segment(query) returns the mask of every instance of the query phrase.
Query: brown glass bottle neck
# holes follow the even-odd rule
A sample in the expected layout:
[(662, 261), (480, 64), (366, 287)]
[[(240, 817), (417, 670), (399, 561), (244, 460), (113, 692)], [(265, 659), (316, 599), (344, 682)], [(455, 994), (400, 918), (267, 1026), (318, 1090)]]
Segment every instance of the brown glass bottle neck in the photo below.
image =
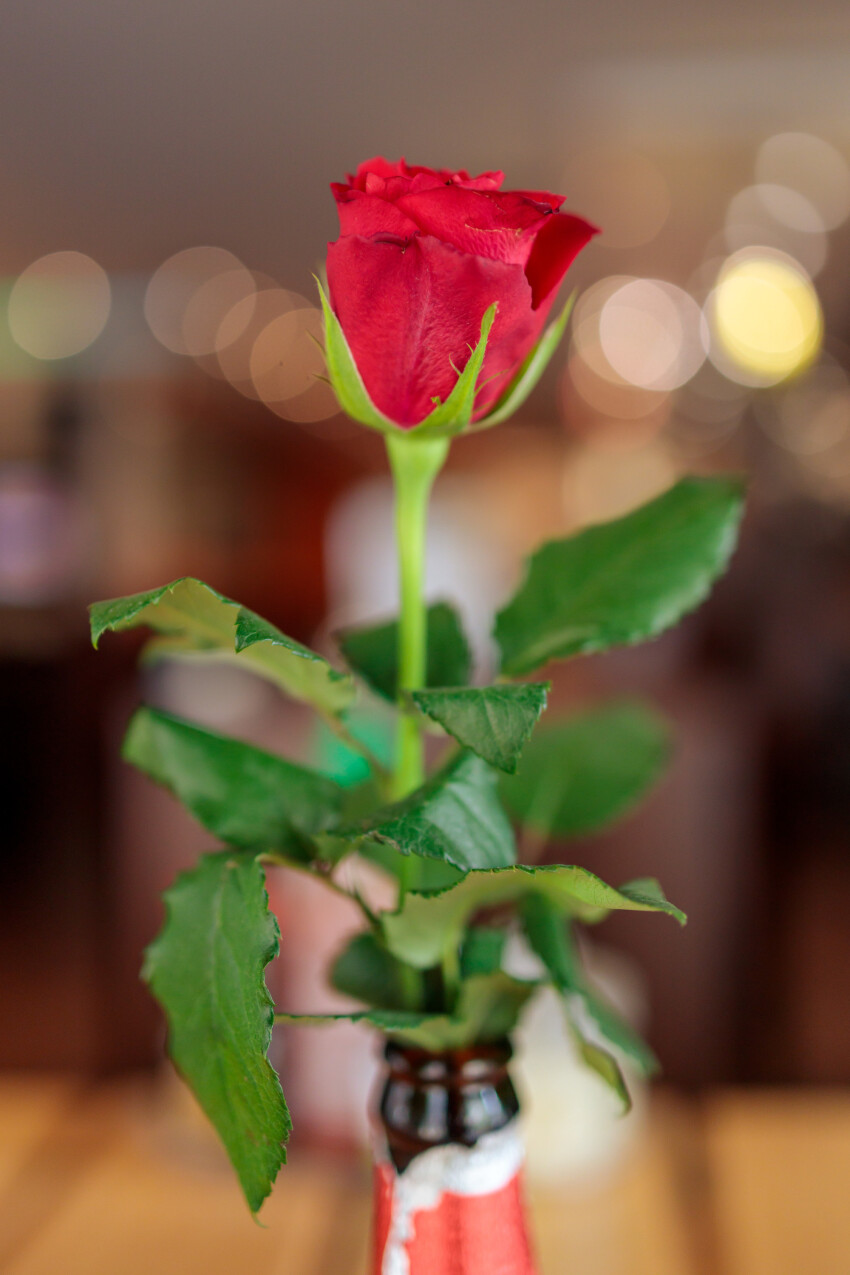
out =
[(415, 1156), (435, 1146), (454, 1144), (473, 1146), (483, 1135), (503, 1129), (518, 1113), (519, 1103), (508, 1069), (512, 1051), (509, 1041), (503, 1040), (463, 1049), (434, 1053), (390, 1042), (385, 1049), (387, 1072), (379, 1107), (379, 1112), (391, 1159), (399, 1171), (404, 1170)]

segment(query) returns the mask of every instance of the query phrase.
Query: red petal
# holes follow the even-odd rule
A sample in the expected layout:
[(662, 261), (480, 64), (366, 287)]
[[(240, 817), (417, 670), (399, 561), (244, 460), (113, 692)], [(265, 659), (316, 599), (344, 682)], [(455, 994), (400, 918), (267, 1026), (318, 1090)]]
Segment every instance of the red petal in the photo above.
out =
[(504, 173), (498, 170), (491, 170), (471, 178), (464, 172), (455, 175), (456, 183), (468, 189), (481, 190), (499, 190), (504, 181)]
[(557, 288), (575, 257), (594, 235), (599, 233), (598, 229), (583, 219), (571, 214), (554, 213), (548, 216), (536, 237), (525, 267), (526, 275), (532, 288), (533, 305), (536, 310)]
[[(410, 177), (425, 176), (438, 179), (438, 184), (445, 184), (450, 183), (462, 188), (478, 190), (498, 190), (504, 180), (504, 173), (498, 170), (488, 171), (473, 177), (465, 170), (432, 169), (424, 166), (409, 165), (402, 158), (400, 165), (404, 173)], [(418, 189), (414, 183), (413, 189)]]
[(409, 165), (403, 157), (397, 162), (390, 162), (380, 155), (360, 164), (355, 174), (347, 174), (347, 184), (336, 183), (332, 184), (333, 191), (349, 189), (365, 190), (368, 176), (378, 177), (386, 181), (395, 178), (402, 179), (405, 190), (419, 178), (433, 179), (430, 184), (441, 185), (448, 183), (464, 188), (478, 190), (498, 190), (505, 179), (501, 171), (487, 171), (473, 178), (464, 170), (433, 169), (426, 166)]
[(554, 211), (559, 210), (565, 201), (565, 196), (545, 191), (534, 191), (522, 190), (515, 193), (528, 200), (542, 204), (550, 208)]
[(337, 208), (339, 216), (341, 234), (369, 236), (387, 234), (407, 239), (417, 233), (418, 227), (393, 203), (380, 197), (352, 190), (346, 199), (338, 202)]
[(479, 337), (484, 310), (495, 301), (498, 305), (481, 379), (489, 381), (476, 402), (476, 415), (482, 415), (503, 390), (509, 377), (538, 336), (544, 313), (531, 310), (531, 291), (521, 266), (460, 253), (435, 239), (419, 236), (404, 244), (346, 235), (328, 248), (328, 277), (332, 302), (366, 387), (377, 407), (395, 422), (407, 426), (420, 422), (432, 409), (435, 395), (445, 401)]
[[(396, 163), (386, 160), (383, 156), (378, 156), (358, 164), (354, 180), (365, 178), (370, 173), (386, 178), (405, 174), (405, 164), (403, 160)], [(362, 189), (359, 181), (357, 186)]]
[(442, 185), (435, 189), (406, 195), (398, 200), (398, 207), (426, 233), (465, 252), (488, 258), (525, 265), (532, 247), (532, 235), (548, 212), (511, 192), (472, 191), (453, 185)]

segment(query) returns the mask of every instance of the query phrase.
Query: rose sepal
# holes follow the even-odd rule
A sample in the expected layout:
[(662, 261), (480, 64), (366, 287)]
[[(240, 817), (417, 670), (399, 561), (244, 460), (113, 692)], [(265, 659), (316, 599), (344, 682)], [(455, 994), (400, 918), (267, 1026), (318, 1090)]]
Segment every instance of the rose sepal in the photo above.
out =
[(468, 429), (473, 415), (479, 378), (485, 357), (488, 339), (497, 311), (498, 303), (492, 303), (487, 309), (482, 318), (479, 341), (471, 353), (450, 394), (443, 403), (437, 403), (434, 410), (423, 420), (406, 432), (416, 435), (426, 435), (431, 438), (451, 437)]
[(453, 436), (467, 430), (472, 420), (478, 379), (483, 365), (489, 335), (496, 315), (497, 303), (492, 304), (485, 312), (482, 320), (479, 339), (448, 397), (420, 422), (411, 426), (404, 426), (384, 415), (373, 402), (366, 388), (338, 318), (332, 308), (318, 277), (317, 282), (324, 316), (325, 336), (325, 353), (329, 380), (343, 411), (353, 419), (366, 426), (391, 435), (427, 436), (433, 438)]
[(366, 389), (341, 326), (329, 303), (320, 280), (314, 275), (318, 287), (324, 318), (325, 343), (324, 350), (329, 380), (341, 408), (348, 416), (362, 424), (385, 433), (393, 432), (402, 428), (380, 412), (371, 399)]
[(574, 305), (577, 293), (573, 291), (568, 298), (558, 318), (545, 329), (540, 339), (528, 353), (511, 382), (489, 413), (471, 426), (471, 432), (476, 432), (503, 422), (511, 417), (526, 400), (539, 381), (562, 339)]

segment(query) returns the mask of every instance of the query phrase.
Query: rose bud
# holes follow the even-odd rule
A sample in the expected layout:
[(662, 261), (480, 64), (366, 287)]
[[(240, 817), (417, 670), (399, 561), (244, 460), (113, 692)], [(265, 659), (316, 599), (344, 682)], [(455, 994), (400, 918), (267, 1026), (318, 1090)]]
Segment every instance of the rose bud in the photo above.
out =
[(324, 297), (329, 374), (344, 410), (362, 422), (389, 431), (421, 425), (430, 432), (454, 433), (475, 421), (490, 425), (510, 414), (535, 385), (566, 324), (567, 312), (540, 338), (555, 295), (572, 260), (598, 230), (574, 214), (559, 212), (563, 197), (546, 192), (502, 191), (503, 173), (489, 172), (476, 177), (376, 158), (366, 162), (344, 183), (332, 184), (340, 219), (341, 237), (329, 245), (327, 264), (330, 305)]

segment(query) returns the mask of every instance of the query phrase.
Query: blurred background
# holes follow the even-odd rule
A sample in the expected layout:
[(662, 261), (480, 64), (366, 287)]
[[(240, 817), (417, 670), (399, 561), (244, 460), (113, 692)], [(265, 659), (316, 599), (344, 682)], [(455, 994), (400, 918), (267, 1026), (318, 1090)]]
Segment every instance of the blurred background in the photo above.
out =
[[(109, 1073), (159, 1064), (163, 1029), (138, 976), (141, 950), (160, 924), (159, 892), (208, 842), (168, 797), (119, 762), (120, 734), (139, 697), (293, 756), (339, 764), (300, 709), (235, 671), (166, 666), (140, 675), (134, 636), (109, 638), (96, 656), (88, 640), (85, 603), (195, 574), (325, 652), (337, 627), (394, 609), (389, 485), (380, 439), (337, 415), (312, 338), (321, 334), (313, 279), (337, 226), (328, 184), (374, 153), (444, 167), (505, 170), (507, 187), (552, 188), (604, 229), (568, 277), (579, 294), (568, 342), (515, 422), (456, 445), (435, 497), (428, 588), (460, 605), (485, 676), (490, 658), (487, 617), (514, 588), (524, 555), (542, 539), (627, 512), (687, 472), (746, 471), (752, 490), (740, 551), (707, 606), (652, 646), (558, 667), (553, 702), (564, 709), (626, 694), (650, 697), (673, 721), (677, 743), (671, 771), (634, 819), (584, 844), (546, 847), (549, 859), (581, 862), (614, 882), (652, 872), (692, 919), (683, 933), (659, 918), (619, 917), (600, 931), (599, 965), (647, 1030), (671, 1082), (850, 1082), (850, 855), (850, 75), (850, 14), (843, 0), (754, 4), (590, 3), (366, 3), (58, 3), (7, 1), (0, 54), (2, 221), (0, 248), (0, 699), (2, 711), (0, 894), (0, 1066)], [(328, 1141), (349, 1139), (370, 1061), (359, 1036), (275, 1041), (302, 1129)], [(319, 967), (354, 923), (285, 878), (272, 886), (284, 951), (272, 975), (276, 999), (297, 1010), (323, 1005)]]

